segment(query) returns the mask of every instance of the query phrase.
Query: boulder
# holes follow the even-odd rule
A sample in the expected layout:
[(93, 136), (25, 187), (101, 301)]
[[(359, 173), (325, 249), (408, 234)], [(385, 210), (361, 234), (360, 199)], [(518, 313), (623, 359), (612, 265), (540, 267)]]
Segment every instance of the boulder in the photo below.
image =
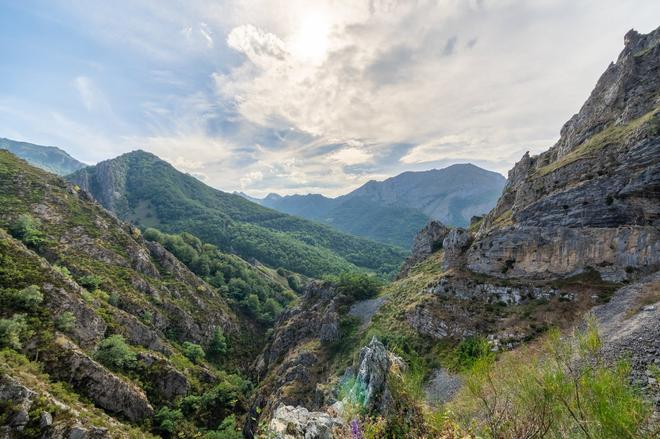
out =
[(292, 406), (280, 405), (274, 412), (269, 425), (269, 432), (273, 434), (276, 439), (330, 439), (334, 437), (333, 430), (342, 426), (343, 422), (339, 419), (335, 418), (324, 412), (310, 412), (305, 408), (300, 406), (294, 407)]
[(361, 349), (359, 357), (356, 379), (353, 387), (350, 392), (351, 398), (369, 411), (379, 408), (386, 388), (387, 376), (390, 366), (390, 360), (388, 352), (383, 344), (374, 336), (369, 344)]
[(451, 230), (440, 222), (435, 220), (429, 222), (415, 237), (411, 251), (411, 255), (405, 261), (398, 276), (399, 279), (405, 277), (411, 268), (428, 257), (435, 251), (443, 247), (443, 241), (449, 232)]
[(470, 238), (467, 230), (460, 228), (452, 228), (446, 235), (442, 243), (442, 246), (444, 250), (444, 260), (443, 264), (445, 269), (454, 268), (463, 268), (465, 261), (464, 254), (470, 242)]

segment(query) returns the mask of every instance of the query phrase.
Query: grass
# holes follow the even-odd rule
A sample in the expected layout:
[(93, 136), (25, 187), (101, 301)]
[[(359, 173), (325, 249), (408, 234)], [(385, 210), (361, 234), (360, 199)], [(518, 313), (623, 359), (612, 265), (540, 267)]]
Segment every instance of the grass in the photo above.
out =
[(623, 125), (613, 125), (590, 137), (585, 141), (570, 152), (558, 160), (538, 169), (535, 174), (537, 176), (543, 176), (576, 161), (593, 158), (602, 150), (611, 145), (624, 143), (623, 142), (637, 131), (641, 129), (647, 129), (656, 134), (660, 128), (660, 119), (658, 115), (660, 108), (655, 109)]

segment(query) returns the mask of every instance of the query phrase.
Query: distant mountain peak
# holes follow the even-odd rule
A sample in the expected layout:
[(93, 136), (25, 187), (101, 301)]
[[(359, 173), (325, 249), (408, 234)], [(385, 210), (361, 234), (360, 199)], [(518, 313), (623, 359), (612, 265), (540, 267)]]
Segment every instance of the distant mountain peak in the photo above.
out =
[(88, 166), (77, 160), (65, 151), (57, 147), (38, 145), (26, 142), (12, 140), (5, 138), (0, 138), (0, 149), (5, 149), (17, 156), (25, 160), (32, 165), (53, 173), (60, 175), (66, 175)]

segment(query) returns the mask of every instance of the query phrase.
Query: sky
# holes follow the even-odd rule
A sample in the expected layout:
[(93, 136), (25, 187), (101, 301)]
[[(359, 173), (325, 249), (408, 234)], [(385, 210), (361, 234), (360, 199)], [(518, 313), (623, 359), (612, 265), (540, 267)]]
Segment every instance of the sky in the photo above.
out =
[(0, 0), (0, 137), (60, 147), (89, 165), (138, 148), (150, 151), (210, 185), (226, 191), (243, 191), (251, 195), (304, 193), (343, 194), (372, 179), (381, 180), (407, 170), (424, 170), (468, 162), (505, 174), (525, 152), (542, 153), (558, 139), (560, 128), (582, 106), (600, 75), (623, 48), (623, 35), (631, 28), (647, 33), (659, 25), (660, 2), (654, 0), (195, 0)]

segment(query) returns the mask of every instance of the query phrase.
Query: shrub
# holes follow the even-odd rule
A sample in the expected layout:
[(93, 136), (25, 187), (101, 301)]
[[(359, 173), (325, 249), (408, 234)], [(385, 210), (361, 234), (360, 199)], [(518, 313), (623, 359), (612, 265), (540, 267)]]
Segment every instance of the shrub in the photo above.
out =
[(183, 354), (191, 361), (196, 364), (205, 356), (205, 352), (201, 346), (197, 344), (189, 342), (183, 342)]
[(58, 265), (57, 266), (56, 264), (52, 266), (54, 270), (61, 274), (64, 277), (69, 280), (73, 280), (73, 278), (70, 272), (67, 267)]
[(382, 285), (381, 281), (377, 277), (363, 273), (343, 273), (339, 278), (336, 286), (337, 290), (354, 300), (364, 300), (374, 297), (379, 291)]
[(113, 335), (101, 341), (98, 347), (95, 356), (96, 359), (109, 368), (119, 370), (125, 370), (133, 368), (136, 364), (136, 355), (121, 335)]
[(31, 336), (32, 332), (29, 328), (25, 315), (21, 314), (16, 314), (8, 319), (0, 319), (0, 347), (9, 347), (17, 350), (22, 348), (22, 342)]
[(39, 229), (41, 225), (39, 221), (26, 214), (22, 214), (10, 227), (9, 230), (12, 235), (13, 236), (23, 242), (25, 245), (34, 249), (40, 249), (47, 241), (46, 234)]
[(204, 436), (204, 439), (241, 439), (244, 437), (237, 425), (236, 419), (234, 415), (230, 415), (225, 418), (220, 425), (216, 430), (207, 432)]
[(276, 318), (282, 312), (283, 308), (276, 300), (272, 298), (267, 298), (263, 306), (262, 310), (264, 317), (268, 320), (272, 320)]
[(80, 285), (92, 292), (99, 288), (104, 279), (100, 276), (91, 274), (92, 275), (86, 275), (82, 277), (78, 280), (79, 285)]
[(469, 337), (459, 343), (452, 353), (449, 363), (449, 368), (456, 370), (468, 370), (472, 368), (476, 362), (483, 359), (487, 361), (494, 360), (494, 354), (490, 351), (490, 347), (487, 340), (482, 337)]
[(628, 381), (631, 368), (624, 361), (613, 366), (604, 362), (600, 355), (600, 338), (592, 322), (586, 330), (564, 340), (556, 329), (551, 332), (541, 353), (535, 353), (531, 349), (506, 354), (496, 363), (482, 359), (476, 362), (467, 377), (465, 387), (450, 407), (463, 425), (471, 426), (475, 436), (502, 437), (634, 438), (643, 436), (642, 429), (650, 414), (650, 407)]
[(116, 307), (119, 305), (119, 295), (115, 292), (111, 292), (108, 298), (108, 303), (113, 306)]
[(57, 317), (55, 321), (55, 325), (57, 329), (63, 332), (70, 332), (75, 326), (76, 322), (76, 318), (74, 314), (70, 311), (65, 311)]
[(37, 308), (41, 304), (43, 300), (43, 295), (41, 292), (39, 287), (35, 285), (31, 285), (13, 294), (12, 301), (14, 305), (20, 308), (27, 310), (33, 310)]
[(227, 350), (227, 346), (226, 339), (223, 333), (222, 328), (218, 327), (214, 330), (213, 336), (211, 342), (209, 346), (209, 352), (208, 352), (211, 357), (217, 358), (225, 354)]
[(156, 413), (155, 418), (159, 429), (168, 433), (174, 433), (177, 427), (177, 424), (184, 419), (183, 413), (177, 409), (171, 409), (167, 407), (163, 407)]

